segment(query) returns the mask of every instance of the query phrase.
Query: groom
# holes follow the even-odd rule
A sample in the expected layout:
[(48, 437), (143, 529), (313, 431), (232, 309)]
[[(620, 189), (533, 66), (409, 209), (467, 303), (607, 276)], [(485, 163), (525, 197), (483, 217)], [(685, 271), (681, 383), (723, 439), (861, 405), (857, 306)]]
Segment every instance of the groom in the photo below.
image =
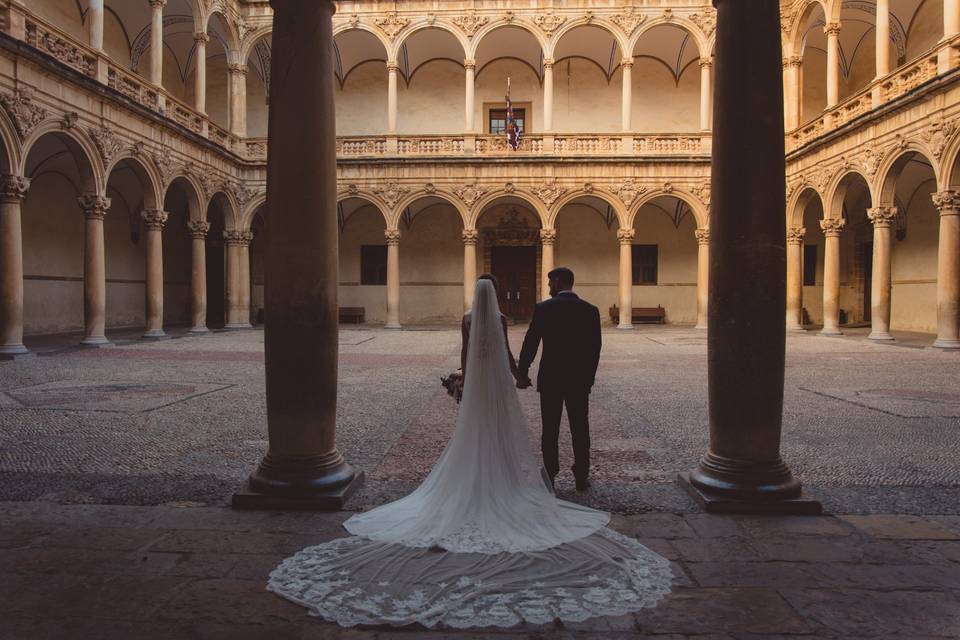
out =
[(590, 446), (589, 423), (589, 396), (598, 366), (601, 346), (600, 316), (597, 307), (581, 299), (573, 292), (574, 273), (566, 267), (559, 267), (548, 273), (550, 298), (536, 305), (532, 320), (524, 340), (518, 366), (517, 387), (523, 389), (532, 385), (528, 373), (542, 339), (543, 351), (537, 381), (537, 390), (540, 394), (543, 430), (541, 442), (544, 464), (552, 483), (559, 471), (558, 438), (563, 409), (565, 404), (571, 431), (575, 460), (573, 467), (577, 491), (585, 491), (591, 486), (588, 479)]

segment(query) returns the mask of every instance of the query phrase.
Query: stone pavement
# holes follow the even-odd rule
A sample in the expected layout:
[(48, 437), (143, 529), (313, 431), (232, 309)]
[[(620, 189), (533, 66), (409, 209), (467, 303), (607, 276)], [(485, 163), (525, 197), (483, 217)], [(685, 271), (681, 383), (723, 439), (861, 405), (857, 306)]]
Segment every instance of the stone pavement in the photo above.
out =
[(656, 607), (637, 614), (576, 623), (456, 632), (415, 627), (342, 629), (319, 620), (263, 589), (269, 572), (283, 558), (305, 546), (342, 536), (345, 514), (235, 512), (223, 507), (56, 505), (40, 502), (0, 502), (0, 639), (9, 640), (297, 639), (316, 638), (401, 640), (455, 638), (625, 639), (638, 638), (719, 640), (881, 638), (889, 640), (928, 640), (960, 637), (960, 516), (738, 517), (665, 513), (615, 516), (612, 526), (672, 560), (676, 579), (673, 593)]

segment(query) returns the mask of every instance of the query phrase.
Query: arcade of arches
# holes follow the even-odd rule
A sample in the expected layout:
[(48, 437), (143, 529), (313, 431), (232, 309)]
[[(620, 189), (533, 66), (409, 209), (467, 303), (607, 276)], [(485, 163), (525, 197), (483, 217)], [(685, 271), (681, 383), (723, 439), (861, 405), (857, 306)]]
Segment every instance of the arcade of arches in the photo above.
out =
[[(705, 327), (709, 262), (712, 63), (716, 18), (709, 1), (647, 5), (626, 1), (553, 9), (540, 2), (505, 11), (499, 2), (476, 1), (465, 12), (412, 1), (392, 11), (361, 0), (340, 3), (334, 19), (340, 243), (340, 306), (364, 309), (366, 322), (395, 326), (456, 322), (472, 295), (471, 284), (481, 270), (500, 275), (504, 308), (521, 320), (545, 293), (545, 272), (558, 263), (575, 269), (579, 291), (619, 327), (631, 327), (631, 307), (664, 307), (667, 322)], [(162, 337), (169, 326), (246, 328), (264, 317), (263, 262), (271, 10), (267, 0), (5, 0), (0, 41), (0, 172), (4, 173), (0, 212), (0, 353), (24, 355), (33, 335), (82, 331), (85, 345), (107, 344), (112, 330), (143, 327), (145, 337)], [(960, 348), (960, 0), (782, 0), (781, 9), (787, 161), (788, 327), (840, 335), (846, 326), (871, 324), (871, 338), (885, 341), (899, 331), (935, 333), (937, 347)], [(512, 101), (525, 120), (520, 149), (507, 148), (497, 117), (509, 77)]]

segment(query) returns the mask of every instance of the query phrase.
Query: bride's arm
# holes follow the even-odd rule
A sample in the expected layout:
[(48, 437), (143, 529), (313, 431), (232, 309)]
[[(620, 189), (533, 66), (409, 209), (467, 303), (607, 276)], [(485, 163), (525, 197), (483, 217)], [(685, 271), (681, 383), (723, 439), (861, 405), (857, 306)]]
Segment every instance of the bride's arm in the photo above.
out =
[(461, 365), (461, 369), (464, 379), (466, 374), (466, 364), (469, 340), (469, 331), (470, 331), (466, 316), (464, 316), (461, 324), (462, 338), (462, 344), (460, 357)]
[(511, 372), (516, 379), (518, 375), (518, 369), (516, 361), (511, 349), (508, 337), (507, 318), (501, 314), (501, 320), (504, 337), (507, 349), (508, 359)]

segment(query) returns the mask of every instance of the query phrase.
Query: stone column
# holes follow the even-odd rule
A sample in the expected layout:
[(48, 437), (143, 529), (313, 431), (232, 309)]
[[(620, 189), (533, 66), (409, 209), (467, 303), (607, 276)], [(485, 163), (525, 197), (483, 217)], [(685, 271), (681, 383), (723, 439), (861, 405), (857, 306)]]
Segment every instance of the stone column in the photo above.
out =
[(244, 328), (252, 328), (250, 311), (251, 303), (250, 253), (249, 248), (253, 238), (253, 233), (248, 230), (242, 233), (242, 241), (238, 247), (239, 275), (239, 319)]
[(550, 298), (548, 275), (555, 267), (554, 249), (556, 237), (556, 229), (541, 229), (540, 236), (542, 249), (541, 264), (541, 300), (545, 300)]
[[(801, 487), (780, 456), (785, 354), (785, 169), (782, 67), (780, 45), (780, 9), (778, 0), (716, 0), (717, 12), (711, 211), (708, 357), (710, 448), (696, 469), (682, 478), (695, 498), (710, 511), (741, 512), (819, 512), (820, 504), (798, 499)], [(744, 141), (750, 140), (750, 153), (744, 153)]]
[(385, 329), (401, 329), (399, 317), (400, 291), (399, 260), (399, 252), (400, 234), (399, 230), (389, 230), (384, 231), (387, 244), (387, 319)]
[(0, 176), (0, 361), (32, 356), (23, 343), (23, 275), (21, 213), (21, 205), (30, 186), (30, 179), (20, 176), (7, 174)]
[(249, 325), (243, 321), (242, 313), (241, 264), (241, 246), (245, 241), (243, 232), (234, 230), (228, 230), (223, 232), (224, 243), (226, 248), (226, 269), (225, 280), (227, 315), (224, 329), (240, 329), (245, 328)]
[(872, 327), (869, 339), (874, 340), (889, 341), (894, 339), (890, 332), (891, 276), (891, 227), (897, 215), (897, 207), (877, 207), (868, 210), (867, 214), (874, 228), (872, 267), (872, 292), (871, 296), (872, 306)]
[(619, 270), (619, 320), (618, 329), (633, 329), (632, 318), (632, 292), (633, 282), (632, 253), (633, 241), (635, 237), (635, 230), (620, 228), (617, 234), (620, 249)]
[[(954, 38), (960, 31), (960, 0), (943, 0), (944, 35), (940, 42), (945, 42)], [(938, 54), (938, 73), (945, 73), (954, 67), (956, 63), (956, 49), (953, 47), (942, 47)]]
[(890, 42), (889, 29), (889, 0), (876, 0), (876, 18), (875, 41), (876, 73), (877, 78), (883, 77), (889, 73), (889, 46)]
[(701, 71), (700, 100), (700, 127), (702, 131), (709, 131), (711, 127), (712, 105), (712, 92), (711, 73), (713, 62), (712, 57), (706, 57), (699, 60)]
[(78, 201), (85, 218), (84, 277), (84, 313), (85, 335), (80, 344), (87, 346), (98, 347), (110, 344), (105, 336), (106, 298), (105, 254), (103, 220), (111, 204), (110, 198), (94, 194), (87, 194), (79, 197)]
[(932, 194), (933, 200), (940, 213), (937, 288), (938, 334), (934, 346), (945, 349), (960, 349), (960, 191), (945, 191)]
[(478, 233), (476, 229), (464, 229), (462, 235), (464, 246), (464, 311), (469, 310), (472, 306), (477, 278), (477, 262), (476, 249), (478, 238)]
[(162, 86), (163, 52), (163, 10), (168, 0), (150, 0), (150, 5), (152, 10), (151, 31), (150, 70), (150, 82), (158, 87)]
[(202, 114), (206, 114), (206, 45), (209, 41), (209, 36), (205, 33), (194, 33), (195, 47), (195, 109)]
[(398, 93), (398, 70), (399, 66), (396, 61), (390, 61), (387, 63), (388, 77), (388, 134), (395, 135), (397, 131)]
[(87, 23), (88, 30), (89, 44), (91, 48), (99, 52), (103, 52), (104, 30), (104, 0), (88, 0), (88, 6), (85, 19)]
[(805, 234), (805, 228), (788, 228), (787, 233), (787, 253), (786, 258), (787, 262), (786, 327), (788, 331), (804, 331), (802, 322), (803, 274), (803, 242)]
[(827, 36), (827, 108), (835, 106), (839, 101), (840, 60), (839, 59), (839, 35), (841, 27), (839, 22), (825, 24), (824, 31)]
[(839, 303), (840, 269), (840, 235), (846, 223), (843, 218), (827, 218), (819, 222), (825, 238), (823, 299), (823, 309), (824, 323), (820, 335), (827, 336), (838, 336), (843, 334), (840, 328), (840, 307)]
[(146, 329), (143, 339), (161, 339), (167, 337), (163, 329), (163, 261), (162, 234), (163, 228), (168, 218), (168, 213), (162, 210), (146, 210), (141, 212), (146, 228), (145, 240), (146, 274)]
[(268, 159), (267, 182), (266, 280), (265, 370), (269, 451), (249, 480), (249, 487), (234, 496), (234, 507), (298, 509), (339, 509), (364, 477), (349, 466), (336, 447), (337, 358), (338, 314), (338, 223), (337, 219), (332, 16), (336, 8), (331, 0), (272, 0), (273, 24), (269, 138), (273, 152)]
[(246, 78), (248, 67), (244, 64), (230, 64), (229, 69), (229, 121), (231, 133), (238, 137), (247, 137), (247, 117)]
[(207, 311), (206, 258), (206, 238), (210, 228), (210, 222), (199, 220), (190, 220), (187, 225), (192, 241), (191, 305), (191, 325), (190, 333), (197, 334), (208, 334), (209, 330), (206, 325)]
[(700, 229), (695, 230), (695, 235), (698, 245), (697, 291), (697, 318), (696, 329), (708, 329), (708, 315), (709, 303), (708, 299), (709, 291), (709, 240), (710, 236), (709, 229)]
[(623, 59), (621, 64), (622, 74), (622, 131), (629, 134), (632, 130), (632, 69), (635, 61), (631, 57)]
[(543, 62), (544, 68), (543, 91), (543, 126), (545, 132), (553, 132), (553, 69), (554, 63), (553, 59), (547, 58)]
[(472, 59), (465, 59), (464, 63), (465, 71), (465, 132), (470, 134), (475, 133), (475, 75), (476, 61)]
[(789, 131), (795, 129), (799, 126), (801, 114), (800, 93), (800, 73), (802, 62), (802, 57), (795, 56), (793, 57), (785, 58), (783, 62), (785, 69), (786, 82), (785, 83), (786, 126)]

